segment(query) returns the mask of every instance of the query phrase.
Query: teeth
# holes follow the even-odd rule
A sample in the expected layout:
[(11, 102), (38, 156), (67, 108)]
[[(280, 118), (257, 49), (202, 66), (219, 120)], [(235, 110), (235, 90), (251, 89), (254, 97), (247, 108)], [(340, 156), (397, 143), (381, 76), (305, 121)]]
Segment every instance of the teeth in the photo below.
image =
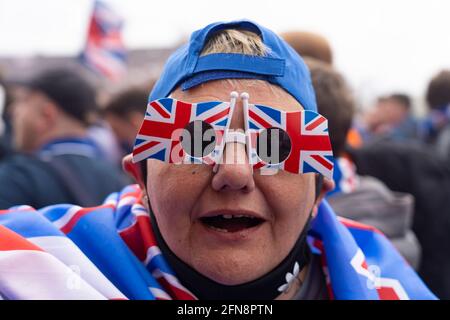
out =
[(213, 227), (215, 226), (207, 226), (210, 228), (216, 231), (221, 232), (227, 233), (228, 231), (229, 230)]
[(243, 217), (247, 218), (251, 218), (251, 219), (255, 218), (255, 217), (247, 215), (235, 215), (225, 214), (220, 216), (222, 216), (222, 218), (226, 219), (239, 218), (243, 218)]

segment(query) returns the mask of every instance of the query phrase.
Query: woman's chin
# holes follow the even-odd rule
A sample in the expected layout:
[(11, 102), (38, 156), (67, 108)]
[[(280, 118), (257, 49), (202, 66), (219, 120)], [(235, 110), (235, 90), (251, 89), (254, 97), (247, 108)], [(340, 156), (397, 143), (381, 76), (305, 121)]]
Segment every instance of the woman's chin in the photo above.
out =
[[(276, 253), (270, 248), (272, 243), (269, 226), (265, 223), (258, 227), (231, 234), (227, 233), (217, 232), (201, 224), (196, 224), (192, 229), (191, 235), (189, 240), (175, 243), (172, 249), (176, 255), (198, 272), (210, 279), (221, 284), (228, 285), (236, 285), (248, 282), (256, 279), (268, 272), (273, 268), (272, 264), (276, 258)], [(185, 244), (189, 244), (189, 247), (184, 247)], [(176, 246), (176, 244), (182, 244), (182, 246)]]
[[(203, 257), (199, 257), (193, 261), (192, 266), (195, 270), (210, 279), (218, 283), (225, 285), (237, 285), (249, 282), (259, 278), (274, 268), (268, 261), (264, 261), (264, 257), (259, 254), (252, 254), (241, 252), (216, 252), (213, 254), (210, 252), (207, 258)], [(236, 249), (231, 250), (236, 251)]]

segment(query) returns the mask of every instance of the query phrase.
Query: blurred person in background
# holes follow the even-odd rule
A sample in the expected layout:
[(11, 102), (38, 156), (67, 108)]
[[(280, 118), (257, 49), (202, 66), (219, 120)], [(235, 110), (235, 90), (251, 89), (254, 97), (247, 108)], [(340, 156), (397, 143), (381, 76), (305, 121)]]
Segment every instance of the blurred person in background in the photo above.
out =
[(72, 203), (88, 206), (98, 205), (110, 193), (124, 186), (126, 181), (121, 172), (107, 164), (100, 149), (87, 135), (90, 117), (96, 108), (95, 91), (83, 78), (71, 71), (63, 69), (46, 71), (26, 81), (15, 82), (12, 88), (13, 103), (10, 107), (14, 147), (20, 153), (0, 163), (0, 208), (4, 209), (19, 204), (26, 204), (37, 208), (56, 203)]
[(429, 109), (429, 113), (425, 122), (424, 129), (424, 138), (425, 142), (433, 145), (436, 149), (438, 155), (448, 160), (450, 159), (450, 70), (443, 70), (433, 77), (428, 86), (426, 94), (426, 99)]
[(130, 88), (113, 97), (105, 106), (103, 111), (105, 118), (114, 132), (121, 149), (122, 156), (131, 153), (133, 148), (136, 136), (142, 123), (142, 114), (144, 114), (147, 106), (148, 91), (141, 88)]
[(318, 108), (319, 112), (328, 119), (330, 136), (335, 157), (335, 164), (333, 178), (336, 185), (335, 189), (328, 193), (327, 199), (337, 214), (350, 219), (376, 227), (384, 233), (413, 267), (417, 269), (420, 259), (420, 246), (414, 234), (411, 230), (414, 208), (413, 196), (405, 193), (392, 192), (378, 179), (368, 176), (361, 176), (357, 174), (355, 165), (345, 152), (348, 133), (351, 126), (355, 110), (355, 104), (353, 96), (344, 79), (332, 66), (314, 59), (305, 59), (310, 70), (313, 86), (315, 90)]
[(412, 114), (412, 105), (410, 97), (403, 93), (394, 93), (388, 96), (379, 97), (374, 107), (365, 113), (359, 126), (362, 136), (366, 141), (372, 139), (389, 139), (401, 141), (407, 139), (418, 139), (418, 130), (417, 123)]

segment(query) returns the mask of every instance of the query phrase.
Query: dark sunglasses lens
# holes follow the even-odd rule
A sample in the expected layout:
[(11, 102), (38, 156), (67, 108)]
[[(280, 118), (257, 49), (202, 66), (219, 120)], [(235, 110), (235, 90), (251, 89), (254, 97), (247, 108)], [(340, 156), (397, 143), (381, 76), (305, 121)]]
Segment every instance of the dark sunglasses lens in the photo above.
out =
[(180, 138), (181, 143), (182, 147), (186, 153), (193, 157), (197, 158), (201, 158), (206, 156), (212, 153), (215, 147), (216, 137), (215, 132), (212, 126), (206, 122), (199, 120), (195, 120), (197, 121), (190, 122), (185, 128)]
[(285, 130), (278, 128), (269, 128), (264, 130), (257, 136), (257, 153), (259, 158), (264, 162), (268, 164), (277, 164), (282, 162), (287, 159), (291, 151), (291, 141), (289, 136)]

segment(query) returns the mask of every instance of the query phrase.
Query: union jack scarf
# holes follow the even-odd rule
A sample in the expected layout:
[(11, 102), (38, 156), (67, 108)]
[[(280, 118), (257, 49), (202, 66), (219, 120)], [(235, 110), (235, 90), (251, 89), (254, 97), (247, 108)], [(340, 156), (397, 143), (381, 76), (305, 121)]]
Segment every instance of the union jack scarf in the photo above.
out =
[[(0, 297), (10, 299), (195, 299), (194, 295), (182, 285), (158, 248), (152, 229), (149, 215), (141, 201), (142, 192), (136, 184), (125, 188), (120, 192), (110, 195), (100, 207), (84, 208), (71, 205), (55, 205), (36, 210), (28, 206), (18, 206), (0, 212)], [(435, 299), (435, 297), (384, 236), (376, 229), (337, 217), (324, 200), (313, 223), (307, 240), (312, 253), (319, 256), (326, 278), (329, 294), (332, 299)]]

